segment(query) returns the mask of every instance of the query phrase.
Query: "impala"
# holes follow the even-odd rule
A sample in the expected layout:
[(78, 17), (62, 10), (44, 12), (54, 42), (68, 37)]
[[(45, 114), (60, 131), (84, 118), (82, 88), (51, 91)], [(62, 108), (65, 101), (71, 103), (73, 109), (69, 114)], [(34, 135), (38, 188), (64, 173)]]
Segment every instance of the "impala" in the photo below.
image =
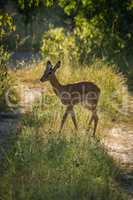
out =
[(59, 60), (54, 67), (52, 65), (50, 61), (47, 61), (46, 68), (43, 75), (40, 80), (42, 82), (46, 81), (50, 81), (50, 82), (55, 93), (60, 99), (63, 105), (64, 104), (66, 106), (66, 110), (63, 116), (60, 127), (60, 133), (62, 129), (68, 115), (69, 114), (70, 114), (73, 122), (76, 129), (78, 129), (74, 109), (73, 109), (76, 104), (80, 103), (86, 107), (86, 108), (92, 112), (92, 115), (88, 124), (89, 126), (88, 131), (93, 121), (94, 123), (93, 137), (95, 134), (98, 122), (97, 107), (98, 102), (100, 93), (100, 90), (98, 86), (91, 82), (81, 82), (70, 84), (62, 85), (58, 80), (56, 77), (55, 73), (58, 68), (60, 67), (61, 63)]

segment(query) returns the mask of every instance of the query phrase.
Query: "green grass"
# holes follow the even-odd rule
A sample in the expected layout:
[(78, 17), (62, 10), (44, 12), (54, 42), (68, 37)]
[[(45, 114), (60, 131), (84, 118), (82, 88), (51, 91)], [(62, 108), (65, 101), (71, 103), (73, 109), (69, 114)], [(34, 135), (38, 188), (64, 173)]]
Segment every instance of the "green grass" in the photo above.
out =
[(27, 125), (23, 122), (18, 138), (13, 147), (12, 152), (6, 154), (3, 168), (6, 169), (1, 175), (0, 184), (0, 198), (5, 200), (16, 199), (22, 200), (26, 199), (27, 200), (60, 199), (69, 200), (67, 199), (92, 200), (125, 200), (126, 196), (120, 189), (115, 180), (119, 176), (119, 171), (100, 143), (86, 135), (81, 134), (77, 135), (71, 133), (67, 130), (67, 134), (60, 134), (57, 132), (49, 130), (33, 126), (29, 122)]

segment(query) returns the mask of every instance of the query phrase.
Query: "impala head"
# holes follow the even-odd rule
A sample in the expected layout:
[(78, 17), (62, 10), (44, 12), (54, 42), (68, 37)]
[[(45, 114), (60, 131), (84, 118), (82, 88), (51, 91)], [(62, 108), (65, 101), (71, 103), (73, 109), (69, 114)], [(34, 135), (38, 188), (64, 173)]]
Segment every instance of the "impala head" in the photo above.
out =
[(40, 80), (42, 82), (50, 80), (50, 79), (54, 74), (56, 70), (60, 67), (61, 63), (59, 60), (53, 68), (53, 66), (50, 61), (47, 61), (46, 68), (43, 74), (43, 75)]

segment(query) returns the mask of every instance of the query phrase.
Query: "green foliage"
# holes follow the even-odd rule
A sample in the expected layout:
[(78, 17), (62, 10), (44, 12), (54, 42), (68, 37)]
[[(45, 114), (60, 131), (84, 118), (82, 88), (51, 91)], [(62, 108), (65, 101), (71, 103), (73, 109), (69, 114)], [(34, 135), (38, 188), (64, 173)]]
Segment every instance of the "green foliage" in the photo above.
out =
[[(15, 81), (13, 77), (9, 74), (7, 69), (5, 63), (0, 60), (1, 61), (0, 66), (0, 111), (4, 111), (8, 109), (10, 109), (10, 108), (7, 102), (6, 101), (6, 94), (8, 93), (8, 99), (11, 102), (17, 104), (17, 103), (19, 100), (19, 96), (18, 91), (13, 88), (15, 83)], [(4, 51), (2, 55), (4, 59), (4, 55), (6, 58), (6, 54)], [(9, 91), (10, 91), (9, 94), (8, 91)], [(11, 89), (12, 88), (14, 89)]]
[(31, 0), (28, 2), (24, 0), (18, 0), (18, 4), (20, 8), (21, 10), (22, 8), (22, 10), (27, 8), (27, 7), (31, 8), (32, 6), (37, 7), (39, 5), (40, 1), (41, 0)]
[(3, 62), (4, 63), (8, 60), (10, 55), (6, 49), (6, 44), (5, 46), (4, 40), (7, 39), (7, 38), (12, 31), (15, 31), (15, 25), (13, 23), (13, 19), (9, 14), (5, 13), (4, 14), (0, 14), (0, 45), (1, 43), (0, 50), (0, 66)]
[(115, 58), (119, 56), (121, 52), (124, 48), (125, 47), (125, 43), (124, 40), (121, 39), (118, 34), (110, 33), (107, 30), (106, 34), (103, 29), (103, 22), (102, 24), (101, 22), (99, 26), (99, 19), (101, 18), (102, 20), (102, 16), (99, 15), (99, 16), (94, 17), (89, 21), (85, 18), (81, 16), (77, 16), (75, 19), (76, 25), (75, 31), (75, 35), (77, 38), (77, 43), (79, 47), (80, 53), (80, 59), (81, 63), (89, 63), (93, 61), (95, 61), (96, 58), (101, 58), (105, 60), (108, 60), (113, 62)]
[[(19, 14), (22, 14), (20, 22), (19, 21), (17, 25), (19, 30), (14, 38), (18, 38), (19, 42), (22, 38), (22, 47), (25, 43), (24, 49), (38, 50), (41, 44), (40, 42), (41, 40), (42, 32), (48, 28), (51, 24), (55, 27), (60, 27), (60, 26), (71, 29), (72, 32), (75, 33), (76, 38), (75, 39), (78, 45), (80, 55), (80, 59), (81, 63), (89, 63), (95, 60), (95, 58), (102, 58), (107, 60), (108, 62), (117, 64), (122, 71), (127, 72), (131, 66), (127, 67), (126, 59), (129, 65), (128, 59), (128, 55), (131, 55), (133, 38), (132, 35), (132, 20), (133, 16), (132, 7), (132, 0), (122, 1), (114, 1), (102, 0), (98, 1), (88, 0), (67, 0), (69, 1), (61, 0), (54, 1), (52, 0), (34, 0), (36, 1), (31, 0), (27, 2), (26, 0), (9, 0), (15, 2), (16, 7), (19, 11), (15, 20), (19, 18)], [(50, 21), (49, 20), (51, 16), (56, 16)], [(46, 28), (42, 29), (42, 21), (43, 23)], [(38, 14), (43, 13), (43, 16)], [(56, 18), (59, 20), (52, 20)], [(6, 5), (6, 2), (3, 3)]]
[(54, 1), (52, 0), (42, 0), (44, 1), (38, 0), (29, 0), (29, 2), (28, 2), (25, 0), (17, 0), (18, 6), (21, 7), (19, 8), (23, 10), (29, 7), (29, 9), (32, 8), (33, 9), (37, 7), (39, 7), (40, 3), (44, 3), (44, 5), (46, 5), (48, 7), (52, 6)]
[(41, 55), (42, 53), (43, 58), (47, 58), (48, 57), (54, 61), (54, 62), (60, 59), (67, 64), (73, 63), (73, 64), (78, 62), (79, 55), (78, 54), (78, 49), (76, 45), (75, 39), (72, 35), (67, 32), (62, 28), (56, 28), (54, 29), (50, 29), (48, 32), (44, 33), (41, 50)]
[[(5, 46), (3, 45), (1, 45), (0, 48), (0, 110), (6, 109), (5, 100), (5, 95), (7, 91), (13, 83), (11, 78), (8, 73), (6, 65), (6, 63), (8, 60), (10, 56), (9, 52), (7, 51)], [(8, 37), (9, 33), (10, 33), (15, 30), (15, 26), (13, 24), (13, 19), (10, 15), (6, 14), (1, 14), (0, 17), (0, 43), (1, 43)], [(15, 94), (11, 94), (12, 98), (16, 97), (15, 96)]]
[(13, 18), (8, 14), (0, 14), (0, 40), (2, 43), (2, 39), (8, 35), (6, 34), (8, 34), (13, 31), (15, 30), (15, 26), (13, 24)]
[(65, 13), (69, 15), (74, 11), (77, 4), (77, 2), (78, 1), (74, 0), (69, 1), (59, 0), (59, 5), (64, 9)]
[(6, 102), (5, 101), (5, 94), (10, 85), (10, 79), (7, 72), (6, 66), (3, 64), (1, 64), (0, 67), (0, 110), (3, 109), (1, 110), (6, 109), (4, 107)]
[(5, 64), (8, 59), (10, 58), (10, 53), (9, 55), (8, 51), (5, 51), (4, 46), (1, 45), (0, 48), (0, 65), (1, 65)]
[(95, 58), (100, 57), (101, 57), (102, 51), (103, 51), (102, 47), (102, 43), (104, 36), (104, 34), (102, 33), (97, 25), (97, 21), (98, 20), (94, 19), (89, 22), (84, 18), (82, 16), (78, 16), (76, 19), (76, 24), (75, 35), (77, 39), (77, 43), (80, 53), (80, 59), (81, 63), (88, 63), (95, 60)]
[(5, 65), (1, 64), (0, 67), (0, 100), (2, 96), (3, 98), (4, 93), (8, 86), (7, 81), (8, 83), (7, 78), (7, 71)]

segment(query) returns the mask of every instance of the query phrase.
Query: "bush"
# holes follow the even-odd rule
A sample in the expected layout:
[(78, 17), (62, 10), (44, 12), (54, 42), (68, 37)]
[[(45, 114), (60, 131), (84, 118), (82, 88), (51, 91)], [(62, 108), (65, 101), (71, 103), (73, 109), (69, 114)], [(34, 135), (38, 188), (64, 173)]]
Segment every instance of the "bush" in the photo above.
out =
[[(53, 61), (57, 61), (59, 59), (64, 60), (62, 61), (66, 64), (70, 64), (77, 65), (77, 63), (85, 64), (89, 64), (95, 62), (96, 59), (103, 59), (107, 61), (112, 64), (117, 64), (122, 71), (124, 65), (124, 69), (126, 64), (124, 58), (123, 60), (125, 44), (123, 40), (119, 37), (119, 35), (112, 33), (109, 32), (111, 31), (106, 31), (106, 34), (103, 30), (103, 23), (99, 24), (96, 16), (95, 18), (94, 18), (89, 21), (87, 20), (83, 17), (79, 15), (75, 19), (75, 23), (76, 25), (73, 33), (69, 32), (62, 28), (53, 28), (46, 32), (43, 37), (41, 49), (41, 53), (43, 58), (49, 58), (53, 60)], [(100, 17), (102, 22), (102, 16), (97, 16)]]
[[(124, 41), (120, 38), (118, 34), (111, 32), (107, 28), (106, 32), (104, 31), (103, 16), (99, 15), (88, 21), (88, 20), (83, 17), (79, 15), (80, 16), (77, 16), (75, 20), (76, 24), (75, 32), (75, 36), (77, 39), (77, 45), (79, 50), (81, 63), (87, 64), (95, 61), (95, 59), (100, 58), (104, 59), (110, 62), (110, 63), (121, 64), (121, 58), (123, 61), (123, 55), (122, 53), (125, 46), (125, 45)], [(99, 18), (101, 22), (100, 24), (99, 22)], [(120, 59), (117, 58), (121, 57), (120, 58)]]
[[(8, 104), (7, 106), (6, 97), (7, 92), (13, 85), (14, 87), (15, 81), (12, 75), (10, 75), (6, 66), (6, 62), (8, 59), (10, 55), (7, 51), (4, 50), (3, 46), (1, 46), (0, 49), (0, 111), (6, 110), (9, 109)], [(8, 99), (13, 103), (17, 103), (19, 99), (19, 96), (17, 91), (16, 90), (12, 90), (8, 96)]]
[(94, 19), (88, 22), (89, 21), (79, 15), (76, 19), (75, 37), (77, 38), (77, 45), (79, 49), (80, 55), (80, 62), (86, 64), (87, 64), (93, 61), (97, 58), (99, 57), (100, 58), (102, 54), (101, 49), (101, 47), (103, 39), (103, 34), (100, 30), (96, 23), (98, 21)]
[(5, 63), (9, 57), (9, 55), (4, 49), (2, 45), (0, 48), (0, 106), (1, 104), (0, 108), (1, 110), (1, 106), (2, 108), (4, 103), (5, 105), (5, 92), (9, 86), (10, 79), (9, 78), (7, 71), (6, 65)]
[(45, 33), (43, 37), (41, 51), (42, 57), (46, 59), (48, 57), (55, 62), (55, 61), (60, 60), (61, 60), (66, 64), (74, 63), (76, 66), (76, 62), (77, 64), (79, 58), (78, 49), (76, 45), (75, 38), (74, 36), (67, 32), (62, 28), (54, 28), (56, 29), (51, 29), (47, 32)]
[[(13, 24), (13, 19), (9, 14), (5, 13), (4, 14), (0, 14), (0, 43), (5, 45), (1, 45), (0, 48), (0, 110), (5, 110), (7, 107), (5, 100), (5, 96), (6, 92), (13, 84), (13, 80), (10, 76), (7, 70), (6, 63), (8, 60), (10, 56), (9, 52), (6, 50), (5, 39), (6, 38), (8, 37), (8, 34), (15, 30), (15, 26)], [(16, 93), (12, 93), (11, 95), (10, 93), (10, 98), (12, 98), (15, 102), (16, 100)]]

